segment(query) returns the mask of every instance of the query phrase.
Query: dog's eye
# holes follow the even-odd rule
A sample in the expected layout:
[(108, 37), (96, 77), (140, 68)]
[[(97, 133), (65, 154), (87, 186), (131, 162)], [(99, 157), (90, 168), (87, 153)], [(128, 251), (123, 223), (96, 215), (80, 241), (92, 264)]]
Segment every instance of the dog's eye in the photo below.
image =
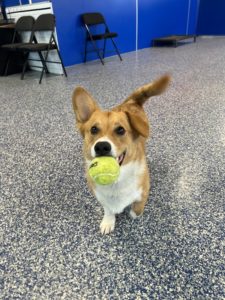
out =
[(115, 130), (116, 134), (120, 135), (124, 135), (125, 133), (125, 129), (121, 126), (117, 127)]
[(95, 135), (96, 134), (99, 132), (99, 128), (95, 126), (92, 126), (90, 132), (91, 130), (91, 134)]

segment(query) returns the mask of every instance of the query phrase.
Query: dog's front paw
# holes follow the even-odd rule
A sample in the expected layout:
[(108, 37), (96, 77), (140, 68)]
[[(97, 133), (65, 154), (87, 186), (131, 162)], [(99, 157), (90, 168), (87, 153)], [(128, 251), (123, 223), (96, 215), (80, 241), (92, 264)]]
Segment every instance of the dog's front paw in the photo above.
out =
[(103, 218), (103, 219), (100, 225), (100, 229), (102, 234), (109, 234), (109, 233), (114, 231), (115, 225), (115, 218), (113, 221), (112, 219), (110, 220), (106, 218)]

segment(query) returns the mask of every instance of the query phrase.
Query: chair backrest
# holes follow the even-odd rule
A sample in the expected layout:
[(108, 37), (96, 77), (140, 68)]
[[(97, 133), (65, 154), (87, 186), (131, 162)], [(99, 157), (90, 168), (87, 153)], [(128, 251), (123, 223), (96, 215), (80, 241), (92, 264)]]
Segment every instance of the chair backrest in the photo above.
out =
[(53, 32), (55, 28), (55, 16), (52, 14), (42, 14), (36, 19), (33, 30), (36, 31), (51, 31)]
[(25, 42), (31, 42), (33, 34), (33, 29), (35, 21), (35, 19), (31, 16), (23, 16), (19, 18), (16, 23), (12, 43), (14, 43), (18, 37), (18, 36), (20, 37), (19, 40)]
[(15, 30), (18, 32), (27, 31), (32, 31), (33, 27), (33, 26), (35, 22), (34, 18), (31, 16), (24, 16), (20, 17), (17, 21), (15, 26)]
[(84, 13), (86, 14), (82, 14), (82, 18), (85, 25), (90, 25), (105, 24), (105, 20), (102, 14), (98, 13)]

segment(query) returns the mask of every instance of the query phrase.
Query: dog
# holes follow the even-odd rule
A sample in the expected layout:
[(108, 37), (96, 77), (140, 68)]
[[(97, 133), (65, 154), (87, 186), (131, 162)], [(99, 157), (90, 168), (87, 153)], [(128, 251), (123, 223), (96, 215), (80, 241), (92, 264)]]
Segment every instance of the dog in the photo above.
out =
[[(137, 89), (121, 104), (109, 111), (105, 111), (101, 110), (97, 103), (89, 93), (83, 87), (78, 87), (74, 90), (72, 100), (77, 126), (83, 138), (84, 142), (83, 148), (86, 168), (86, 175), (88, 184), (91, 190), (104, 209), (104, 216), (100, 225), (101, 234), (108, 234), (113, 231), (115, 227), (116, 215), (122, 212), (126, 207), (131, 206), (130, 213), (131, 217), (135, 218), (142, 215), (146, 203), (148, 199), (150, 187), (150, 177), (145, 154), (145, 142), (149, 135), (149, 124), (147, 116), (143, 108), (144, 103), (152, 96), (160, 95), (167, 87), (170, 81), (170, 75), (165, 75), (158, 79)], [(111, 156), (117, 159), (120, 167), (120, 174), (118, 180), (114, 183), (110, 185), (97, 185), (91, 178), (88, 173), (88, 168), (90, 167), (92, 159), (100, 156)]]

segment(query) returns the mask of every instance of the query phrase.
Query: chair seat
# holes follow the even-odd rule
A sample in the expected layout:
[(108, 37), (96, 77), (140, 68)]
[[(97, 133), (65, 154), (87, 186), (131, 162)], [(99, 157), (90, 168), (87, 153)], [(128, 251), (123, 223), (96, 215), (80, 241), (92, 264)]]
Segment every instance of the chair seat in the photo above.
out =
[[(102, 39), (113, 38), (118, 36), (118, 34), (113, 32), (108, 32), (110, 33), (106, 33), (100, 34), (92, 35), (93, 40), (98, 40)], [(90, 41), (90, 36), (89, 39)]]
[(24, 44), (22, 43), (12, 43), (10, 44), (5, 44), (1, 46), (1, 49), (3, 49), (11, 51), (16, 51), (18, 47), (22, 46)]
[(40, 43), (36, 44), (32, 43), (26, 43), (22, 44), (20, 47), (16, 48), (21, 51), (28, 51), (32, 52), (43, 51), (50, 49), (51, 50), (56, 49), (56, 46), (52, 44), (52, 45), (47, 44), (49, 43)]

